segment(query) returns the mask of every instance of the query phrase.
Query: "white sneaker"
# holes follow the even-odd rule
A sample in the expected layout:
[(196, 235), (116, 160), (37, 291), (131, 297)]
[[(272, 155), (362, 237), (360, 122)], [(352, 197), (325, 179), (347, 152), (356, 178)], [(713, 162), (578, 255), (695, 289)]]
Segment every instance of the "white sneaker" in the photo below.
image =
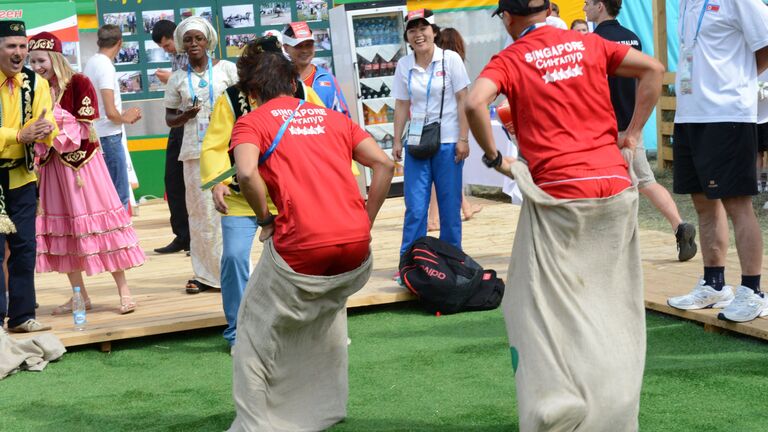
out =
[(740, 285), (736, 290), (736, 296), (732, 303), (725, 308), (722, 312), (718, 314), (718, 318), (722, 320), (737, 322), (746, 322), (768, 315), (768, 298), (765, 298), (764, 294), (757, 294), (751, 289)]
[(719, 292), (706, 284), (704, 280), (700, 280), (699, 284), (688, 294), (667, 299), (668, 306), (683, 310), (693, 310), (709, 308), (723, 308), (729, 305), (733, 301), (734, 297), (732, 287), (726, 285)]

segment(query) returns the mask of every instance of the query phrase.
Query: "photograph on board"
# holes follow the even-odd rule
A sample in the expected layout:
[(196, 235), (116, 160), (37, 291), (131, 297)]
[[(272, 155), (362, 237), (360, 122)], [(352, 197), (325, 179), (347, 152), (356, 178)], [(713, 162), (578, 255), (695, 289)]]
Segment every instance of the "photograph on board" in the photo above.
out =
[(135, 64), (139, 63), (139, 43), (135, 41), (123, 41), (122, 45), (120, 49), (115, 58), (115, 64), (118, 65), (131, 64)]
[(227, 57), (239, 57), (245, 47), (248, 43), (256, 38), (256, 34), (239, 34), (235, 35), (229, 35), (225, 36), (225, 52)]
[(158, 69), (147, 69), (148, 85), (148, 91), (153, 92), (164, 91), (165, 87), (165, 83), (164, 85), (157, 76), (156, 73)]
[(331, 50), (331, 45), (330, 34), (328, 29), (314, 29), (312, 30), (315, 43), (315, 50), (318, 51)]
[(297, 21), (315, 21), (328, 20), (328, 2), (325, 0), (296, 0), (297, 16)]
[(122, 94), (132, 94), (143, 92), (141, 73), (142, 72), (134, 70), (135, 71), (118, 71), (116, 75), (121, 95)]
[(137, 34), (137, 20), (135, 12), (128, 12), (126, 13), (107, 13), (103, 15), (104, 24), (111, 24), (116, 25), (120, 28), (123, 35), (133, 35)]
[(254, 13), (253, 5), (249, 4), (242, 5), (222, 6), (222, 13), (224, 28), (237, 28), (252, 27), (255, 25), (254, 20)]
[(142, 19), (144, 31), (147, 34), (151, 34), (152, 30), (154, 26), (158, 21), (163, 20), (174, 21), (174, 10), (154, 10), (150, 11), (142, 11)]
[(62, 53), (69, 63), (76, 71), (80, 71), (80, 62), (79, 55), (78, 42), (62, 42)]
[(260, 5), (260, 24), (263, 26), (286, 24), (292, 22), (291, 15), (291, 11), (290, 2), (265, 2)]
[(180, 20), (193, 16), (201, 17), (206, 19), (213, 24), (213, 16), (211, 7), (194, 7), (190, 8), (180, 8)]
[(144, 40), (144, 48), (147, 58), (147, 63), (153, 63), (170, 62), (171, 60), (169, 55), (159, 46), (155, 42), (151, 40)]

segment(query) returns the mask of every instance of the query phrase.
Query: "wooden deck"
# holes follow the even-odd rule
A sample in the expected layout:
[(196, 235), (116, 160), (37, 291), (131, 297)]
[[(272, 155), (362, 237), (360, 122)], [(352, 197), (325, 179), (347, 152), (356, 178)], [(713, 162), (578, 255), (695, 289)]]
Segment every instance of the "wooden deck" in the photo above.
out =
[[(192, 276), (190, 260), (184, 254), (158, 255), (151, 251), (171, 240), (167, 208), (163, 201), (158, 200), (143, 204), (134, 220), (141, 243), (147, 254), (147, 261), (142, 267), (128, 271), (128, 280), (138, 305), (137, 312), (121, 316), (117, 312), (119, 300), (115, 286), (109, 273), (85, 279), (94, 308), (88, 313), (88, 325), (85, 331), (73, 331), (71, 316), (51, 316), (51, 309), (67, 300), (71, 291), (66, 276), (59, 274), (39, 274), (36, 279), (39, 307), (38, 319), (53, 326), (55, 334), (68, 346), (102, 343), (102, 349), (109, 349), (109, 341), (225, 325), (220, 293), (216, 291), (192, 295), (184, 294), (184, 283)], [(647, 308), (701, 322), (710, 330), (721, 329), (733, 331), (768, 340), (768, 319), (759, 319), (747, 324), (731, 324), (717, 320), (715, 311), (681, 312), (666, 306), (666, 297), (686, 292), (692, 287), (701, 271), (701, 261), (698, 257), (687, 263), (676, 262), (674, 235), (652, 231), (642, 231), (641, 236)], [(373, 236), (374, 272), (367, 286), (349, 299), (348, 307), (358, 307), (406, 301), (412, 298), (408, 291), (396, 285), (391, 278), (396, 269), (402, 229), (403, 199), (388, 199), (375, 225)], [(463, 249), (485, 267), (496, 269), (500, 277), (507, 281), (506, 271), (520, 207), (472, 198), (485, 207), (473, 220), (464, 223)], [(739, 275), (735, 251), (730, 251), (727, 274), (730, 281)], [(261, 248), (256, 243), (252, 256), (255, 263), (258, 259)]]

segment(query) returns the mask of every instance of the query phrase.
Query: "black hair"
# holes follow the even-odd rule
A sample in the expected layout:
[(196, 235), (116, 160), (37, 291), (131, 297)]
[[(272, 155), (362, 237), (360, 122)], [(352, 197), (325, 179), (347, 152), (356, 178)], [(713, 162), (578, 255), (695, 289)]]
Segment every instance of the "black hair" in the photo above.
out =
[(258, 54), (241, 57), (238, 62), (238, 71), (239, 85), (244, 94), (255, 95), (261, 104), (282, 95), (293, 95), (298, 75), (295, 65), (280, 52), (265, 51)]
[(173, 39), (173, 35), (176, 28), (176, 24), (172, 21), (168, 20), (159, 20), (154, 24), (151, 37), (154, 42), (159, 45), (163, 38)]
[(435, 24), (430, 23), (424, 19), (419, 19), (417, 20), (412, 20), (407, 24), (403, 34), (403, 40), (407, 42), (407, 33), (408, 29), (415, 27), (419, 24), (423, 22), (432, 27), (433, 31), (435, 35), (434, 43), (439, 46), (440, 40), (440, 31), (441, 31), (440, 27)]
[(622, 6), (622, 0), (594, 0), (597, 2), (603, 3), (609, 16), (614, 17), (618, 17), (619, 13)]

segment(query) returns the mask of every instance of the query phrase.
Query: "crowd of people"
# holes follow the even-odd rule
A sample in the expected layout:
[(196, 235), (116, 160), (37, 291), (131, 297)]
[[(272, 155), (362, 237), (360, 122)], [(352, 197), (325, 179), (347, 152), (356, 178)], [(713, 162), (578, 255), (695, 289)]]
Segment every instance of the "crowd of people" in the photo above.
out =
[[(484, 165), (518, 181), (524, 199), (509, 267), (510, 283), (502, 303), (514, 369), (521, 430), (637, 430), (646, 345), (642, 275), (637, 216), (639, 194), (646, 196), (668, 221), (675, 237), (679, 262), (697, 255), (696, 226), (683, 220), (669, 192), (655, 181), (642, 141), (642, 131), (660, 96), (664, 66), (643, 52), (639, 37), (619, 23), (622, 0), (584, 0), (585, 17), (566, 28), (550, 0), (501, 0), (493, 14), (501, 19), (511, 43), (490, 60), (473, 83), (466, 72), (460, 35), (438, 28), (432, 10), (409, 11), (402, 36), (412, 51), (397, 62), (391, 95), (395, 98), (393, 161), (351, 117), (349, 108), (333, 73), (312, 63), (316, 40), (305, 22), (286, 24), (279, 37), (263, 36), (248, 43), (236, 64), (212, 56), (219, 35), (207, 20), (197, 17), (153, 23), (152, 39), (172, 57), (172, 71), (157, 70), (157, 78), (165, 84), (165, 119), (169, 129), (165, 181), (174, 239), (155, 253), (190, 252), (193, 276), (184, 287), (189, 295), (220, 288), (227, 325), (224, 335), (233, 358), (234, 431), (287, 429), (322, 430), (345, 418), (348, 393), (346, 299), (365, 285), (372, 271), (371, 230), (390, 186), (396, 161), (404, 160), (405, 211), (400, 255), (429, 230), (430, 197), (435, 195), (441, 239), (461, 249), (462, 207), (468, 219), (474, 210), (462, 205), (462, 165), (469, 153), (469, 132), (481, 147)], [(34, 272), (63, 272), (91, 306), (82, 276), (110, 271), (117, 286), (120, 314), (137, 310), (124, 272), (145, 262), (128, 211), (129, 188), (122, 142), (123, 126), (141, 120), (139, 108), (123, 109), (114, 64), (122, 45), (121, 28), (109, 23), (98, 29), (98, 50), (79, 75), (62, 56), (62, 41), (48, 32), (28, 36), (22, 21), (0, 21), (0, 102), (2, 110), (0, 153), (0, 250), (9, 249), (7, 296), (0, 296), (0, 308), (11, 332), (32, 332), (51, 329), (35, 318)], [(768, 7), (759, 0), (722, 0), (715, 11), (706, 0), (681, 0), (673, 192), (690, 195), (698, 217), (703, 273), (691, 292), (668, 300), (677, 309), (722, 308), (719, 319), (743, 323), (768, 314), (768, 300), (760, 289), (763, 243), (751, 199), (759, 190), (759, 152), (768, 149), (768, 89), (763, 81), (768, 67)], [(518, 159), (501, 154), (494, 141), (488, 107), (502, 94), (510, 104), (498, 114), (519, 147)], [(736, 289), (726, 284), (724, 267), (732, 222), (742, 277)], [(372, 170), (367, 200), (358, 192), (355, 162)], [(257, 234), (265, 249), (253, 270), (249, 256)], [(54, 314), (72, 313), (72, 299), (54, 309)]]

